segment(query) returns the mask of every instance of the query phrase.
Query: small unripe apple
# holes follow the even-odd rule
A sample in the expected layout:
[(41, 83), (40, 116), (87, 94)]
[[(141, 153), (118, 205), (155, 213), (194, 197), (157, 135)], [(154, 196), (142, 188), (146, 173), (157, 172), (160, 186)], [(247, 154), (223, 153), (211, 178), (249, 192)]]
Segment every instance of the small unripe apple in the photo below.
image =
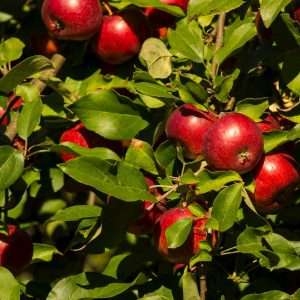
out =
[(192, 159), (198, 156), (203, 154), (203, 146), (204, 138), (208, 130), (212, 125), (215, 122), (216, 118), (214, 114), (210, 112), (202, 111), (192, 104), (183, 104), (170, 114), (166, 123), (165, 129), (167, 137), (174, 140), (180, 142), (184, 146), (186, 153), (185, 153), (187, 157)]
[(32, 258), (33, 252), (33, 245), (31, 240), (28, 234), (14, 225), (8, 225), (8, 234), (6, 235), (0, 232), (0, 265), (7, 268), (14, 273), (18, 273), (26, 266), (30, 263)]
[(94, 45), (94, 51), (101, 59), (103, 61), (110, 64), (120, 64), (125, 62), (137, 55), (143, 42), (149, 36), (149, 30), (147, 21), (144, 15), (138, 9), (129, 9), (122, 11), (118, 14), (109, 16), (104, 16), (102, 25), (98, 34), (95, 38)]
[[(60, 138), (60, 143), (66, 142), (70, 142), (86, 148), (102, 147), (106, 147), (117, 152), (121, 149), (120, 143), (118, 142), (108, 140), (100, 136), (93, 132), (86, 129), (82, 123), (78, 123), (78, 124), (63, 132)], [(67, 161), (76, 157), (76, 154), (67, 152), (63, 150), (60, 156), (63, 161)]]
[(252, 195), (253, 202), (259, 212), (266, 213), (273, 213), (277, 211), (293, 200), (291, 197), (294, 190), (300, 181), (300, 176), (296, 162), (292, 156), (282, 152), (282, 153), (267, 154), (261, 161), (255, 170), (254, 176), (255, 188), (254, 196)]
[[(207, 222), (207, 218), (195, 218), (191, 212), (186, 208), (172, 208), (164, 213), (156, 224), (154, 230), (154, 242), (156, 247), (161, 255), (167, 260), (172, 263), (180, 263), (187, 264), (190, 258), (197, 253), (200, 249), (200, 242), (206, 240), (207, 240), (208, 235), (207, 231), (205, 227)], [(168, 248), (167, 240), (166, 235), (166, 230), (172, 225), (178, 221), (186, 218), (193, 218), (193, 222), (192, 229), (189, 236), (183, 245), (177, 248), (172, 249)]]
[(273, 115), (269, 114), (261, 121), (257, 123), (258, 126), (263, 133), (267, 133), (275, 131), (281, 130), (281, 127), (279, 121)]
[(232, 112), (222, 115), (209, 129), (205, 136), (203, 154), (209, 166), (210, 167), (216, 170), (233, 170), (242, 174), (251, 171), (256, 166), (263, 154), (263, 140), (261, 131), (255, 122), (248, 117), (240, 113)]
[(98, 0), (44, 0), (42, 7), (42, 19), (51, 35), (58, 39), (71, 40), (86, 40), (93, 36), (99, 29), (102, 19), (102, 9)]
[[(140, 210), (140, 215), (138, 219), (130, 225), (128, 231), (138, 235), (143, 234), (147, 234), (152, 233), (155, 225), (165, 209), (162, 204), (158, 203), (157, 204), (147, 200), (142, 202), (141, 201)], [(149, 189), (149, 190), (153, 195), (157, 196), (162, 195), (158, 188), (149, 188), (157, 183), (149, 176), (145, 176), (145, 181)]]

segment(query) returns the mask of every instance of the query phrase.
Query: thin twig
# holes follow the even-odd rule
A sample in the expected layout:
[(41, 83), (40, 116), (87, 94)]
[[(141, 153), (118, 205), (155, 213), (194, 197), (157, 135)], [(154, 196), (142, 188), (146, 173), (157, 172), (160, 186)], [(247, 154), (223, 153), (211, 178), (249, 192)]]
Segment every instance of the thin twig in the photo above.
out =
[(221, 48), (223, 44), (224, 28), (225, 23), (226, 15), (225, 13), (221, 13), (219, 16), (217, 26), (216, 39), (215, 50), (213, 59), (212, 64), (212, 77), (214, 80), (216, 76), (218, 71), (218, 64), (216, 55), (217, 51)]
[(200, 296), (200, 300), (204, 300), (206, 299), (207, 287), (206, 272), (206, 268), (204, 264), (200, 264), (199, 267), (199, 284)]

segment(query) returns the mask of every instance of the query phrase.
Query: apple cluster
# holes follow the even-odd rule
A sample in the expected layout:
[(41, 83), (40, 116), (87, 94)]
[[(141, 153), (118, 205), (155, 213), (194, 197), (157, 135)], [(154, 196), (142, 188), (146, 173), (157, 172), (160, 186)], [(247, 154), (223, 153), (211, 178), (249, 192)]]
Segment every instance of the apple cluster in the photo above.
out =
[[(92, 48), (94, 52), (103, 62), (114, 65), (121, 64), (129, 60), (138, 54), (144, 40), (150, 36), (155, 36), (164, 37), (167, 32), (167, 28), (175, 24), (175, 19), (170, 15), (152, 7), (147, 7), (143, 10), (134, 7), (130, 7), (123, 10), (114, 12), (105, 2), (104, 8), (104, 12), (98, 0), (44, 0), (41, 13), (43, 21), (47, 28), (50, 36), (43, 39), (37, 38), (33, 38), (33, 46), (39, 53), (49, 56), (60, 50), (56, 39), (61, 40), (69, 40), (82, 41), (92, 39)], [(163, 0), (162, 2), (166, 4), (178, 6), (185, 11), (187, 8), (188, 0)], [(39, 41), (37, 44), (34, 41)]]

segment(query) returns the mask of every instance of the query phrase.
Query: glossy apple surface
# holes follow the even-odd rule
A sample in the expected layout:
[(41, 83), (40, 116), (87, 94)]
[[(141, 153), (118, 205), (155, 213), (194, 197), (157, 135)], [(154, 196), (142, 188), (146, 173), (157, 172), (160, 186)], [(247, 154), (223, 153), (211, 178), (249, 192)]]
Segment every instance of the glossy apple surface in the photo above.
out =
[(53, 36), (59, 39), (72, 40), (86, 40), (93, 36), (99, 29), (102, 19), (102, 9), (98, 0), (44, 0), (42, 7), (42, 19), (48, 30)]
[(210, 168), (217, 170), (233, 170), (242, 174), (251, 171), (256, 166), (263, 154), (263, 140), (261, 131), (255, 122), (248, 117), (240, 113), (233, 112), (231, 113), (227, 113), (220, 117), (209, 129), (205, 137), (203, 154)]

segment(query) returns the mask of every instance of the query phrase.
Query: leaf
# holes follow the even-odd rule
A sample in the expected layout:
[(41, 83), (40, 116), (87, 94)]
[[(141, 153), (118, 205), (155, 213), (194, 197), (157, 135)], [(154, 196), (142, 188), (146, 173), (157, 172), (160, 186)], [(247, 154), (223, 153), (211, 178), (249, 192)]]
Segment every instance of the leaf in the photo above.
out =
[(180, 22), (177, 26), (175, 30), (169, 30), (168, 40), (172, 49), (178, 56), (182, 57), (187, 58), (197, 63), (203, 63), (203, 52), (204, 46), (203, 41), (202, 32), (199, 26), (196, 21), (188, 22)]
[(148, 122), (142, 119), (138, 112), (126, 104), (119, 102), (118, 98), (113, 92), (102, 90), (81, 98), (70, 107), (84, 124), (87, 129), (91, 130), (108, 139), (116, 140), (133, 138), (138, 132), (148, 126)]
[[(26, 94), (30, 97), (30, 101), (26, 100), (19, 115), (17, 122), (17, 131), (19, 136), (25, 140), (30, 136), (40, 122), (40, 120), (43, 108), (43, 104), (40, 97), (39, 92), (37, 88), (33, 86), (26, 86)], [(17, 91), (20, 92), (20, 90)]]
[(9, 38), (1, 43), (0, 46), (0, 66), (8, 63), (18, 59), (22, 56), (23, 50), (25, 46), (25, 44), (20, 40), (16, 38)]
[(15, 278), (10, 272), (10, 271), (3, 267), (0, 267), (0, 290), (1, 300), (19, 300), (20, 298), (21, 291), (21, 287), (19, 283)]
[(236, 220), (238, 210), (240, 206), (242, 198), (241, 194), (243, 185), (242, 183), (236, 183), (225, 188), (220, 192), (218, 194), (214, 201), (212, 212), (212, 217), (216, 219), (219, 223), (219, 228), (220, 232), (224, 232), (232, 227)]
[(196, 193), (199, 194), (204, 194), (211, 191), (218, 191), (222, 189), (226, 184), (236, 181), (242, 181), (241, 177), (237, 172), (233, 171), (215, 171), (213, 172), (208, 170), (204, 170), (198, 174), (197, 177), (198, 182), (196, 188)]
[(249, 98), (241, 101), (237, 103), (236, 107), (236, 111), (243, 114), (247, 116), (255, 121), (260, 121), (261, 119), (260, 118), (268, 107), (269, 107), (268, 99), (266, 98)]
[(140, 51), (139, 56), (140, 61), (146, 65), (149, 73), (153, 78), (164, 79), (170, 76), (172, 72), (172, 66), (171, 61), (172, 55), (167, 49), (164, 43), (160, 39), (154, 38), (149, 38), (144, 42)]
[(201, 298), (200, 297), (196, 280), (196, 275), (191, 272), (188, 271), (188, 267), (187, 269), (186, 267), (182, 277), (182, 282), (183, 296), (183, 300), (198, 300)]
[(163, 98), (170, 99), (174, 99), (174, 97), (171, 93), (170, 95), (168, 88), (165, 87), (165, 86), (153, 83), (147, 82), (138, 82), (134, 83), (134, 85), (135, 89), (136, 87), (137, 92), (143, 94), (143, 95), (147, 95), (153, 97)]
[(21, 83), (27, 78), (39, 72), (53, 67), (52, 62), (43, 56), (37, 55), (35, 56), (29, 57), (24, 60), (12, 68), (12, 70), (0, 79), (0, 91), (7, 93), (11, 92), (17, 85)]
[(172, 290), (164, 286), (162, 286), (157, 290), (153, 292), (149, 293), (148, 293), (138, 300), (174, 300), (172, 292)]
[(177, 248), (181, 246), (185, 243), (189, 236), (191, 231), (193, 222), (192, 218), (182, 218), (167, 228), (166, 233), (166, 238), (168, 246), (168, 248), (172, 249)]
[(173, 143), (168, 140), (159, 145), (155, 152), (155, 157), (158, 163), (161, 167), (166, 168), (170, 163), (176, 159), (177, 155), (176, 147)]
[(216, 88), (217, 92), (216, 97), (220, 102), (226, 102), (229, 100), (229, 96), (234, 84), (234, 83), (239, 76), (240, 72), (240, 70), (239, 69), (235, 69), (233, 73), (224, 77), (217, 77), (220, 78)]
[(43, 261), (48, 262), (52, 261), (54, 254), (58, 254), (60, 253), (56, 248), (55, 246), (47, 244), (34, 243), (33, 246), (33, 259), (32, 257), (33, 263)]
[(275, 1), (269, 0), (261, 0), (260, 11), (261, 16), (265, 26), (267, 27), (265, 28), (269, 28), (282, 9), (283, 9), (292, 1), (290, 0), (280, 0), (273, 2)]
[(126, 153), (125, 160), (133, 165), (151, 173), (158, 176), (158, 172), (155, 163), (154, 159), (154, 155), (152, 147), (147, 143), (141, 140), (133, 139)]
[[(256, 29), (254, 24), (249, 22), (248, 22), (241, 24), (241, 25), (230, 32), (230, 36), (225, 40), (225, 42), (224, 46), (219, 49), (216, 53), (216, 59), (218, 63), (219, 64), (220, 64), (233, 53), (233, 52), (242, 47), (250, 40), (256, 35)], [(227, 29), (229, 31), (230, 29), (231, 28)]]
[(89, 185), (102, 192), (120, 199), (126, 201), (151, 200), (155, 200), (154, 196), (149, 193), (145, 184), (143, 174), (135, 168), (127, 164), (121, 164), (122, 168), (119, 168), (119, 173), (116, 177), (111, 171), (111, 165), (107, 162), (94, 157), (78, 157), (80, 158), (73, 159), (63, 164), (59, 165), (62, 171), (77, 181), (83, 184)]
[(60, 300), (64, 299), (73, 300), (98, 299), (103, 299), (112, 298), (123, 293), (127, 290), (136, 285), (143, 284), (146, 280), (145, 275), (141, 273), (130, 283), (126, 283), (120, 282), (110, 277), (95, 273), (82, 273), (80, 274), (71, 276), (63, 278), (62, 280), (58, 281), (50, 292), (46, 300)]
[(66, 208), (57, 212), (51, 219), (51, 221), (63, 221), (67, 222), (76, 221), (80, 221), (84, 219), (95, 218), (97, 218), (101, 216), (102, 208), (98, 206), (84, 205), (75, 205)]
[(275, 291), (270, 291), (258, 294), (252, 294), (244, 296), (241, 300), (272, 300), (276, 299), (277, 300), (291, 300), (290, 295), (284, 292), (273, 290)]
[(20, 152), (13, 148), (9, 146), (0, 146), (0, 190), (3, 190), (11, 186), (21, 175), (23, 171), (24, 167), (24, 158), (21, 152)]
[(230, 0), (232, 1), (224, 0), (218, 0), (220, 1), (212, 0), (200, 0), (202, 1), (194, 0), (190, 0), (188, 8), (188, 17), (201, 16), (214, 15), (219, 14), (223, 12), (227, 12), (237, 8), (241, 6), (245, 2), (242, 0)]

